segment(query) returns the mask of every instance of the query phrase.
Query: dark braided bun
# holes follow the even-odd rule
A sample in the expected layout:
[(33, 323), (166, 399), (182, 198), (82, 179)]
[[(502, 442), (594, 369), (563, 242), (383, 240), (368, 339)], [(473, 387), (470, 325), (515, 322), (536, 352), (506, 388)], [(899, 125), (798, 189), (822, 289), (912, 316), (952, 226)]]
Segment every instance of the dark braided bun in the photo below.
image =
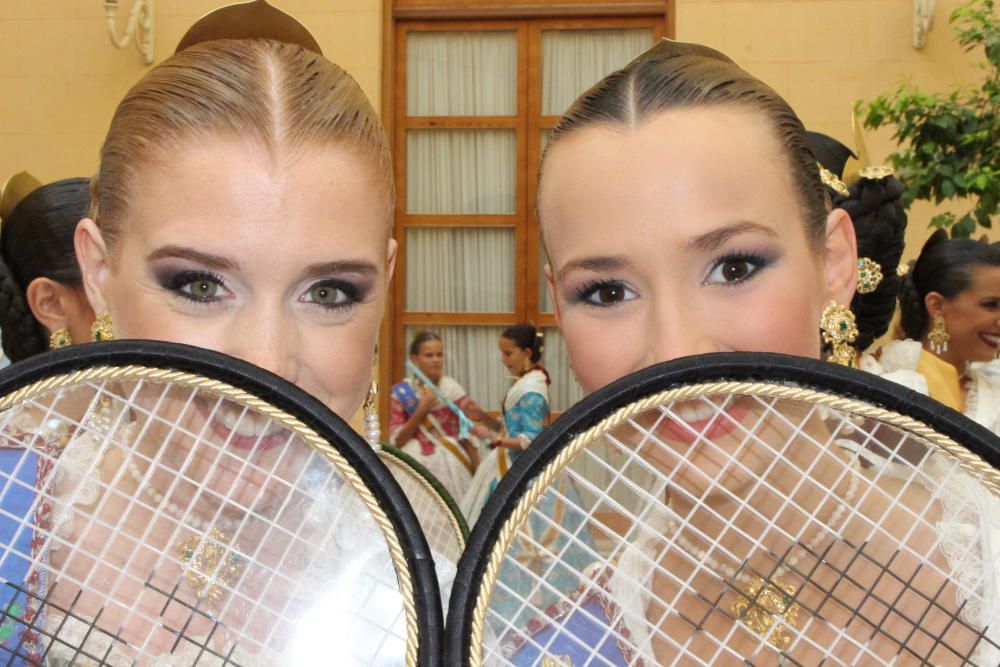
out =
[(921, 340), (926, 334), (930, 326), (930, 319), (926, 309), (925, 298), (929, 293), (936, 292), (951, 301), (971, 286), (973, 273), (977, 268), (1000, 266), (1000, 245), (966, 238), (949, 239), (946, 230), (938, 230), (925, 243), (917, 260), (912, 265), (899, 298), (901, 314), (900, 326), (904, 335), (914, 340)]
[(836, 201), (834, 205), (846, 211), (853, 221), (857, 238), (859, 258), (869, 258), (880, 265), (883, 278), (874, 292), (863, 294), (857, 291), (850, 305), (856, 317), (859, 335), (854, 345), (858, 350), (865, 350), (889, 329), (903, 281), (897, 272), (904, 246), (907, 217), (902, 201), (904, 185), (893, 176), (876, 180), (861, 178), (850, 186), (850, 196)]
[(27, 302), (24, 291), (15, 279), (6, 263), (0, 259), (0, 331), (2, 331), (2, 346), (4, 354), (13, 362), (26, 358), (44, 351), (48, 348), (48, 336), (45, 329), (34, 316)]
[(33, 280), (42, 276), (73, 287), (81, 287), (82, 280), (75, 254), (73, 239), (78, 222), (87, 215), (89, 204), (89, 178), (70, 178), (45, 185), (33, 191), (20, 202), (0, 225), (0, 327), (3, 351), (12, 363), (46, 350), (49, 343), (48, 333), (34, 316), (27, 301), (26, 290)]
[[(879, 264), (883, 278), (875, 291), (867, 294), (856, 293), (851, 302), (851, 309), (855, 314), (859, 334), (853, 346), (862, 352), (889, 329), (902, 281), (896, 273), (904, 247), (907, 218), (901, 199), (905, 188), (897, 178), (891, 176), (878, 179), (861, 178), (851, 185), (847, 197), (828, 186), (827, 191), (833, 207), (845, 210), (851, 218), (856, 232), (858, 258), (868, 258)], [(850, 149), (832, 137), (816, 132), (808, 132), (811, 149), (820, 164), (839, 178), (843, 178), (843, 172), (850, 157), (857, 157)]]

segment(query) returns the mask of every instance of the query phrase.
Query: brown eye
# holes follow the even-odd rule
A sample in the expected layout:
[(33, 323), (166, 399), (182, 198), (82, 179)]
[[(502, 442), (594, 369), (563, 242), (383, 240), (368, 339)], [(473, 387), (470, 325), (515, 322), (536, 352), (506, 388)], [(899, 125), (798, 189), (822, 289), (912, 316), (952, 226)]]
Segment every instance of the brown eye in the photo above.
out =
[(748, 262), (741, 260), (737, 261), (730, 261), (723, 263), (721, 267), (723, 279), (727, 282), (737, 282), (742, 280), (749, 276), (751, 272), (751, 268)]
[(771, 262), (770, 258), (734, 254), (719, 259), (713, 266), (704, 284), (736, 286), (754, 278), (761, 270), (769, 266)]
[(598, 307), (611, 307), (623, 302), (636, 298), (636, 293), (620, 281), (609, 281), (587, 286), (578, 292), (577, 301)]
[(595, 294), (596, 301), (602, 305), (616, 303), (623, 301), (625, 297), (625, 292), (624, 288), (618, 285), (613, 285), (600, 288)]

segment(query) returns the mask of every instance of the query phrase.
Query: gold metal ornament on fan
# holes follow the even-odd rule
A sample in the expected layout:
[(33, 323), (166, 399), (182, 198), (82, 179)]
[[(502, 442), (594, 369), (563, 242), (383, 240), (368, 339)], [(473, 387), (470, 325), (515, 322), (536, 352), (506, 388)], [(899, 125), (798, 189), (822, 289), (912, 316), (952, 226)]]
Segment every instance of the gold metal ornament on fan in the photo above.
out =
[(192, 534), (178, 546), (180, 559), (185, 567), (184, 578), (195, 590), (197, 596), (210, 602), (218, 602), (224, 594), (223, 587), (232, 588), (238, 581), (242, 572), (244, 560), (239, 553), (240, 545), (226, 546), (229, 538), (224, 532), (217, 528), (212, 528), (207, 535)]

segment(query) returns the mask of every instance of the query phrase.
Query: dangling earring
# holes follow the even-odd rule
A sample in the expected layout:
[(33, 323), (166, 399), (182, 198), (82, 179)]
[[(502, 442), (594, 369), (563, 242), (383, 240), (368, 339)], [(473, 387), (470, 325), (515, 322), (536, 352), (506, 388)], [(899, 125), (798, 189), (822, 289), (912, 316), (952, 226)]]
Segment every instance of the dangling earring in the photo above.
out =
[(847, 307), (832, 300), (823, 311), (820, 324), (823, 341), (833, 346), (829, 361), (846, 366), (855, 366), (856, 352), (851, 344), (856, 340), (858, 333), (854, 313)]
[(91, 326), (92, 341), (96, 342), (109, 341), (115, 340), (115, 334), (110, 313), (105, 312), (97, 317)]
[(526, 373), (531, 370), (533, 365), (529, 356), (524, 359), (523, 364), (523, 371)]
[(66, 347), (72, 344), (71, 334), (67, 328), (63, 327), (52, 332), (50, 339), (50, 349), (57, 349)]
[(377, 382), (374, 376), (375, 369), (378, 361), (378, 348), (376, 344), (373, 362), (373, 376), (370, 387), (363, 406), (364, 418), (364, 435), (366, 442), (376, 450), (381, 449), (381, 436), (379, 419), (376, 408), (378, 388)]
[(939, 314), (934, 316), (933, 321), (933, 325), (927, 336), (931, 351), (938, 355), (948, 351), (949, 345), (950, 335), (947, 330), (944, 318)]

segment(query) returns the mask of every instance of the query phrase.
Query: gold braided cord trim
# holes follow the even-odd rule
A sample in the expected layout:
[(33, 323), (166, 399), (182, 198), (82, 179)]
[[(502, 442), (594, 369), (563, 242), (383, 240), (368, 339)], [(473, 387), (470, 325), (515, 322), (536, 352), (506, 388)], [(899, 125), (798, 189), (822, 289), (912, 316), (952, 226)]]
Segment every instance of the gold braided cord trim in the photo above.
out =
[(532, 482), (527, 492), (520, 498), (514, 511), (506, 521), (490, 554), (473, 611), (468, 667), (483, 667), (482, 649), (485, 619), (503, 559), (529, 515), (556, 476), (561, 473), (580, 452), (614, 429), (638, 415), (667, 403), (689, 400), (709, 395), (716, 396), (736, 395), (799, 401), (879, 421), (902, 429), (922, 438), (981, 482), (991, 492), (1000, 498), (1000, 473), (981, 458), (946, 436), (909, 417), (853, 399), (797, 386), (757, 382), (715, 382), (671, 389), (650, 396), (619, 409), (588, 430), (576, 436), (542, 471)]
[(89, 368), (66, 374), (53, 376), (21, 388), (0, 399), (0, 412), (49, 392), (89, 383), (137, 380), (175, 384), (216, 394), (264, 414), (283, 425), (296, 434), (307, 444), (319, 451), (349, 483), (371, 513), (386, 540), (396, 572), (406, 615), (407, 640), (405, 663), (406, 667), (418, 667), (419, 632), (413, 595), (413, 584), (401, 544), (390, 521), (374, 496), (354, 469), (340, 453), (314, 431), (296, 418), (251, 394), (224, 382), (181, 371), (162, 369), (137, 365), (116, 367), (110, 366)]
[(461, 550), (465, 549), (465, 542), (460, 525), (452, 510), (433, 486), (421, 475), (400, 459), (388, 453), (380, 452), (379, 456), (388, 467), (397, 467), (410, 479), (416, 480), (425, 491), (433, 497), (435, 505), (447, 516), (450, 524), (453, 529)]

